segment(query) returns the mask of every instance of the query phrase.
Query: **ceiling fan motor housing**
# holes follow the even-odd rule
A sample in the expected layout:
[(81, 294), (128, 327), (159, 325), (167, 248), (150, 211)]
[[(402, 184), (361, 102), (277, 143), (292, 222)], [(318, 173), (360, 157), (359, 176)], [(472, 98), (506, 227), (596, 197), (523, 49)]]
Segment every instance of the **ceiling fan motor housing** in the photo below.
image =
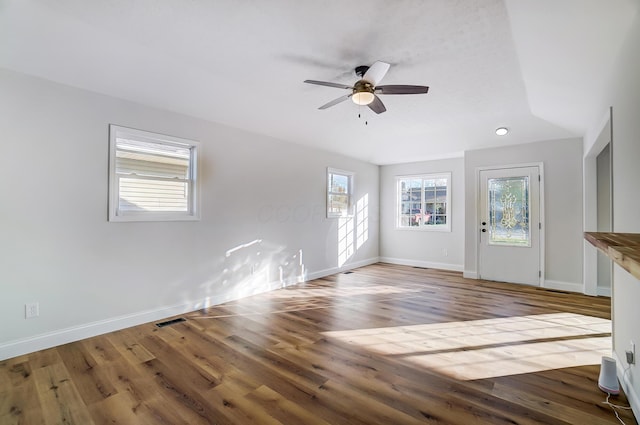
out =
[(353, 91), (354, 95), (356, 93), (367, 92), (374, 93), (374, 86), (370, 83), (364, 80), (360, 80), (354, 84)]

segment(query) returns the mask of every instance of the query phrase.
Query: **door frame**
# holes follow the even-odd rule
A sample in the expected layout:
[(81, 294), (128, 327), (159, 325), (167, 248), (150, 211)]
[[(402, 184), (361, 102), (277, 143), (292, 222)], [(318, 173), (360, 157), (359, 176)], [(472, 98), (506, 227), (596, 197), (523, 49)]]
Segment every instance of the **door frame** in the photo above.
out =
[(501, 170), (514, 168), (533, 167), (538, 167), (540, 179), (539, 220), (541, 226), (540, 231), (540, 244), (539, 260), (540, 274), (538, 282), (540, 287), (545, 287), (545, 230), (544, 181), (544, 162), (532, 162), (530, 163), (521, 163), (505, 165), (497, 165), (477, 167), (475, 171), (476, 176), (475, 221), (476, 230), (474, 233), (476, 236), (476, 273), (480, 278), (480, 260), (481, 238), (479, 237), (480, 229), (479, 221), (482, 214), (481, 195), (481, 184), (480, 175), (481, 171), (496, 170)]
[[(614, 213), (613, 209), (614, 201), (613, 157), (614, 151), (613, 116), (613, 108), (609, 107), (596, 130), (593, 134), (585, 136), (585, 147), (591, 145), (583, 154), (583, 231), (597, 232), (597, 157), (608, 143), (610, 150), (610, 204), (611, 229), (614, 230)], [(583, 239), (583, 293), (593, 296), (603, 295), (613, 297), (613, 278), (610, 294), (598, 293), (597, 279), (598, 275), (597, 266), (597, 249), (587, 241)]]

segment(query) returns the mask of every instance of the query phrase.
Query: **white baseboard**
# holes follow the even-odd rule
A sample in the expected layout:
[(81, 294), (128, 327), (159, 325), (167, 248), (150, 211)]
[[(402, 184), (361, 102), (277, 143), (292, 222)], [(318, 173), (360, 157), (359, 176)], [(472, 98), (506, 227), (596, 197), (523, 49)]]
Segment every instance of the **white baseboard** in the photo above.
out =
[(307, 273), (304, 280), (307, 281), (317, 279), (331, 275), (339, 273), (353, 269), (377, 263), (381, 261), (379, 257), (373, 257), (368, 259), (355, 262), (351, 262), (344, 265), (340, 267), (335, 267), (309, 273)]
[(75, 326), (25, 338), (15, 340), (0, 344), (0, 360), (3, 360), (68, 343), (146, 323), (158, 321), (174, 316), (198, 310), (206, 307), (220, 304), (247, 296), (269, 291), (298, 283), (302, 281), (314, 279), (379, 262), (379, 258), (375, 257), (370, 259), (349, 263), (343, 266), (306, 274), (295, 281), (288, 281), (284, 282), (274, 281), (251, 293), (240, 296), (233, 292), (190, 302), (157, 308)]
[[(160, 320), (241, 298), (238, 294), (231, 292), (230, 293), (195, 301), (162, 307), (84, 324), (29, 337), (15, 340), (0, 344), (0, 360), (3, 360), (68, 343), (115, 331), (126, 328)], [(243, 294), (243, 297), (273, 290), (283, 287), (283, 282), (276, 281), (268, 284), (259, 290), (249, 294)]]
[(387, 263), (417, 267), (438, 269), (443, 270), (458, 271), (460, 272), (464, 270), (462, 265), (447, 263), (430, 262), (426, 261), (405, 259), (386, 257), (380, 257), (380, 261)]
[[(583, 293), (583, 285), (577, 283), (556, 281), (550, 280), (545, 280), (543, 288), (550, 289), (566, 291), (570, 292)], [(478, 279), (478, 273), (475, 271), (469, 271), (465, 270), (463, 273), (464, 278), (474, 279)]]
[(611, 297), (612, 292), (610, 287), (598, 287), (597, 290), (597, 294), (598, 296)]
[(464, 278), (473, 279), (478, 279), (478, 273), (475, 271), (470, 271), (464, 270), (463, 272), (463, 276)]
[(583, 284), (580, 283), (566, 282), (550, 280), (544, 280), (544, 288), (564, 291), (580, 293), (584, 293)]
[(626, 361), (624, 362), (620, 360), (615, 351), (613, 351), (612, 356), (616, 361), (617, 369), (617, 375), (621, 385), (632, 409), (633, 413), (636, 418), (640, 418), (640, 400), (630, 381), (629, 374), (630, 373), (624, 374)]

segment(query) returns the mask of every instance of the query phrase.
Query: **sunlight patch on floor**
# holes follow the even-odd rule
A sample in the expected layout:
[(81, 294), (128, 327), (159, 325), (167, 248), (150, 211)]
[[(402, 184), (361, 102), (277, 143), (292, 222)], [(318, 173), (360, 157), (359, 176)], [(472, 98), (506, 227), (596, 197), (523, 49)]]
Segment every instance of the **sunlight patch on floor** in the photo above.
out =
[(325, 335), (381, 354), (415, 363), (462, 380), (470, 380), (586, 365), (599, 364), (602, 356), (611, 354), (611, 320), (569, 313), (537, 315), (381, 328), (324, 332)]
[(390, 285), (375, 285), (375, 287), (369, 286), (351, 286), (343, 288), (337, 287), (323, 287), (303, 288), (297, 287), (290, 291), (285, 290), (270, 292), (264, 296), (273, 299), (313, 298), (318, 297), (347, 297), (363, 295), (370, 295), (375, 296), (396, 294), (409, 293), (417, 293), (425, 291), (425, 285), (419, 289), (411, 289), (401, 288)]

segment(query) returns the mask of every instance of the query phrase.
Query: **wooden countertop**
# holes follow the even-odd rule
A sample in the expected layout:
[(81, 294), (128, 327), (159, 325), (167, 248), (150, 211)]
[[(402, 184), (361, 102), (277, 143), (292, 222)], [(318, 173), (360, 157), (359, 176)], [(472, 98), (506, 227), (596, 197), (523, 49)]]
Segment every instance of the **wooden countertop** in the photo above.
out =
[(584, 232), (585, 239), (603, 252), (616, 263), (635, 277), (640, 280), (640, 234), (636, 233), (614, 233), (592, 232)]

